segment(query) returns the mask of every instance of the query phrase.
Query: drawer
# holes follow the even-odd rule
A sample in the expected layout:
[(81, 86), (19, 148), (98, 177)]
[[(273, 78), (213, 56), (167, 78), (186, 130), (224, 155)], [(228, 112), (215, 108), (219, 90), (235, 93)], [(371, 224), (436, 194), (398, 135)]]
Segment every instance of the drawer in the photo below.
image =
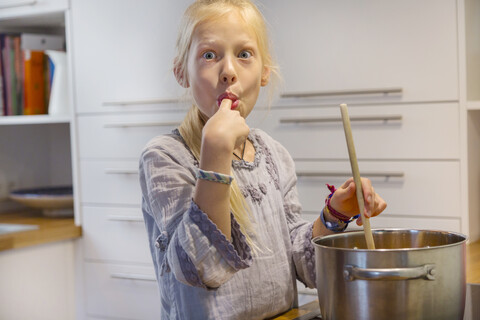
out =
[[(357, 157), (363, 159), (458, 159), (460, 154), (459, 131), (459, 114), (458, 105), (454, 103), (426, 104), (375, 106), (349, 106), (349, 112)], [(348, 154), (339, 106), (321, 107), (304, 107), (274, 108), (268, 112), (263, 109), (255, 110), (249, 122), (253, 127), (258, 127), (264, 130), (286, 147), (295, 159), (348, 159)]]
[(134, 205), (138, 208), (141, 204), (141, 191), (138, 173), (138, 161), (115, 161), (93, 160), (80, 160), (80, 195), (82, 204), (102, 204), (125, 205)]
[[(391, 228), (414, 229), (420, 229), (437, 230), (455, 232), (461, 232), (461, 227), (460, 218), (452, 218), (434, 217), (428, 218), (410, 217), (406, 217), (399, 215), (395, 215), (389, 214), (387, 209), (387, 211), (376, 217), (370, 219), (371, 227), (372, 229)], [(304, 213), (302, 215), (303, 219), (313, 222), (319, 217), (319, 213)], [(363, 226), (359, 226), (353, 221), (349, 226), (347, 230), (363, 230)]]
[(78, 118), (78, 127), (79, 155), (81, 159), (139, 159), (141, 151), (149, 140), (158, 135), (162, 134), (169, 133), (181, 123), (185, 115), (185, 112), (164, 112), (162, 113), (136, 114), (104, 115), (80, 115)]
[[(385, 214), (408, 217), (424, 217), (429, 219), (432, 217), (457, 218), (461, 217), (460, 208), (460, 167), (458, 161), (406, 161), (402, 162), (390, 161), (359, 161), (359, 168), (362, 176), (370, 178), (376, 191), (384, 198), (388, 205)], [(305, 212), (320, 212), (324, 205), (324, 199), (329, 193), (325, 183), (333, 184), (338, 188), (351, 174), (350, 162), (346, 161), (296, 161), (299, 197)]]
[(160, 319), (160, 301), (158, 287), (155, 277), (155, 273), (152, 267), (109, 264), (89, 262), (84, 262), (85, 281), (86, 307), (88, 315), (108, 318), (135, 319)]
[(82, 211), (83, 222), (82, 227), (83, 232), (84, 254), (85, 258), (91, 260), (102, 260), (112, 262), (122, 262), (141, 263), (152, 265), (152, 260), (148, 243), (148, 238), (140, 206), (139, 208), (116, 207), (105, 207), (83, 206)]

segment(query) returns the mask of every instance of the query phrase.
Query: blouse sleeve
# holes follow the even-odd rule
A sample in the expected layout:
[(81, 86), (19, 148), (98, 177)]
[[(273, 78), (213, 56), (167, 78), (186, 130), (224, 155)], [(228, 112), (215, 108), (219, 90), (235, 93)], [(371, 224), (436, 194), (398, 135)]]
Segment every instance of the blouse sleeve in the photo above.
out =
[(298, 197), (297, 186), (297, 179), (294, 162), (287, 150), (278, 143), (279, 167), (280, 165), (282, 174), (281, 180), (284, 203), (284, 207), (292, 246), (292, 256), (296, 271), (297, 279), (310, 288), (316, 288), (315, 263), (314, 248), (311, 242), (312, 238), (313, 223), (302, 219), (301, 214), (302, 208)]
[[(192, 200), (195, 184), (195, 165), (185, 165), (193, 162), (193, 158), (183, 145), (179, 147), (179, 142), (173, 149), (177, 152), (168, 151), (168, 144), (157, 145), (148, 147), (144, 150), (140, 159), (140, 181), (143, 198), (143, 212), (154, 219), (145, 219), (150, 241), (155, 241), (150, 247), (152, 251), (152, 258), (162, 259), (155, 264), (159, 266), (159, 277), (165, 272), (172, 272), (177, 280), (188, 285), (209, 288), (217, 288), (232, 277), (237, 271), (249, 267), (252, 261), (251, 250), (232, 214), (232, 242), (230, 242), (210, 219)], [(155, 233), (158, 237), (151, 237)]]

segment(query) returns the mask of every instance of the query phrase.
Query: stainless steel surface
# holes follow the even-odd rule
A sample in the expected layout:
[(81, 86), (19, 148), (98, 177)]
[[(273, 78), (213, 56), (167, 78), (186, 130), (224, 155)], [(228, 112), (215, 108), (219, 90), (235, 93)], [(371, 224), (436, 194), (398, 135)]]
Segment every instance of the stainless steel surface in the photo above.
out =
[(36, 225), (13, 224), (4, 223), (0, 223), (0, 235), (10, 233), (24, 231), (38, 229), (38, 226)]
[[(333, 172), (335, 171), (296, 171), (297, 177), (351, 177), (352, 174), (351, 171)], [(401, 178), (405, 176), (404, 172), (363, 172), (362, 175), (363, 177), (374, 178), (382, 177), (387, 178)]]
[(367, 95), (374, 94), (387, 95), (395, 93), (400, 94), (403, 92), (403, 89), (399, 87), (395, 87), (391, 88), (384, 88), (349, 90), (314, 92), (294, 92), (281, 94), (281, 98), (305, 98), (314, 97), (333, 96), (337, 96), (360, 95)]
[(156, 121), (154, 122), (134, 122), (110, 123), (104, 124), (103, 128), (124, 128), (145, 127), (155, 127), (168, 126), (175, 127), (181, 124), (181, 122), (180, 121), (176, 121), (164, 122)]
[(162, 104), (179, 103), (181, 100), (177, 98), (173, 98), (169, 99), (153, 99), (141, 100), (119, 101), (106, 101), (102, 103), (102, 106), (128, 106), (143, 105), (158, 104)]
[[(341, 122), (343, 118), (337, 117), (319, 117), (315, 118), (283, 118), (278, 121), (283, 124), (292, 123), (300, 124), (313, 123), (324, 123)], [(384, 122), (391, 121), (402, 121), (402, 115), (381, 115), (379, 116), (354, 116), (350, 117), (351, 122), (357, 122), (378, 121)]]
[[(366, 319), (370, 320), (381, 319), (419, 319), (426, 320), (431, 319), (440, 320), (463, 319), (466, 297), (466, 237), (462, 234), (441, 231), (394, 229), (372, 230), (377, 250), (367, 250), (364, 236), (362, 231), (347, 232), (313, 239), (316, 261), (317, 287), (320, 306), (324, 320), (337, 319)], [(386, 274), (395, 275), (396, 279), (382, 279)], [(412, 279), (404, 279), (411, 272)], [(349, 279), (354, 273), (355, 279)]]

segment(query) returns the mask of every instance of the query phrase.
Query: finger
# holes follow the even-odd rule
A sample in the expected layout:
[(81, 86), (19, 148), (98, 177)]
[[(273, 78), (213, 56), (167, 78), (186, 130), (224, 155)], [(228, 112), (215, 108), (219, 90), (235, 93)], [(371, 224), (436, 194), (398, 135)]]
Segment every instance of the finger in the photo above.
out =
[(362, 188), (365, 206), (365, 214), (369, 217), (371, 216), (373, 204), (375, 199), (374, 196), (375, 193), (373, 187), (372, 187), (370, 179), (366, 178), (361, 178)]
[(375, 209), (373, 212), (373, 216), (377, 216), (378, 215), (386, 209), (387, 205), (387, 204), (385, 201), (380, 195), (376, 194), (375, 198), (376, 200)]
[(226, 98), (222, 100), (220, 105), (219, 110), (222, 109), (231, 110), (231, 108), (233, 101), (229, 99), (226, 99)]
[(361, 214), (359, 217), (359, 218), (356, 219), (356, 223), (358, 226), (362, 226), (363, 225), (362, 216)]

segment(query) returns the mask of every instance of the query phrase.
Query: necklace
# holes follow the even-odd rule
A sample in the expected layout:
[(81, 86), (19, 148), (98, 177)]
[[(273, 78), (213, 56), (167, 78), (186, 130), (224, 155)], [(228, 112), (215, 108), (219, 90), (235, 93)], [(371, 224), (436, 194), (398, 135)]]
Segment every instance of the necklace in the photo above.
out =
[(244, 156), (246, 145), (246, 143), (247, 139), (246, 139), (243, 145), (243, 151), (242, 149), (241, 157), (239, 156), (234, 152), (233, 151), (233, 155), (237, 158), (239, 159), (237, 160), (244, 160)]

